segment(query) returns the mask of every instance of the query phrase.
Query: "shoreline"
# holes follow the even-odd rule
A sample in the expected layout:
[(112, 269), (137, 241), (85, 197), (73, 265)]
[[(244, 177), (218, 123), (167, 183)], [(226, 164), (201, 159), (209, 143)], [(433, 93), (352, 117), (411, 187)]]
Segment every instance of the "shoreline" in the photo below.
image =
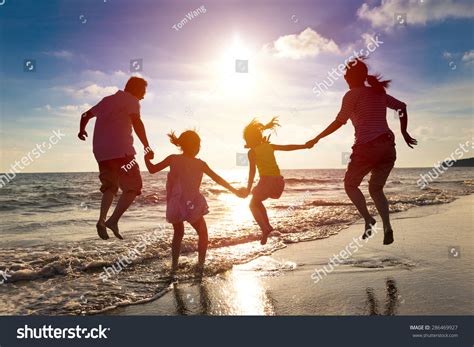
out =
[(205, 277), (199, 282), (180, 282), (170, 285), (167, 292), (158, 298), (145, 303), (119, 307), (103, 313), (109, 315), (317, 315), (470, 315), (474, 309), (473, 275), (472, 234), (474, 194), (459, 197), (453, 203), (418, 207), (392, 215), (395, 242), (387, 247), (382, 245), (383, 234), (379, 233), (316, 283), (311, 277), (315, 270), (327, 266), (330, 256), (337, 254), (362, 233), (363, 224), (359, 221), (329, 238), (292, 244), (267, 256), (260, 257), (242, 265), (237, 265), (231, 270), (213, 277)]

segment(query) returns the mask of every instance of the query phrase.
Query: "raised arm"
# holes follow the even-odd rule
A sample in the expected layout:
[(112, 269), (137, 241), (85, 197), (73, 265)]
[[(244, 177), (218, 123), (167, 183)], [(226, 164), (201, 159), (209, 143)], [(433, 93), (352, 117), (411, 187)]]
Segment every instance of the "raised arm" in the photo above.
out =
[(154, 154), (150, 147), (149, 148), (149, 143), (147, 137), (145, 127), (139, 115), (131, 115), (132, 120), (132, 124), (135, 132), (142, 143), (145, 151), (147, 153), (150, 155), (150, 159), (154, 159)]
[(92, 110), (89, 110), (87, 111), (81, 115), (80, 124), (80, 129), (78, 134), (78, 138), (83, 141), (85, 141), (86, 137), (88, 137), (88, 135), (85, 129), (90, 119), (94, 117), (94, 116), (91, 111)]
[(167, 157), (162, 161), (156, 164), (151, 163), (151, 159), (153, 159), (149, 153), (147, 154), (146, 154), (144, 158), (146, 166), (149, 172), (149, 173), (153, 174), (157, 172), (161, 171), (169, 166), (171, 161), (172, 155), (171, 155)]
[(296, 145), (292, 144), (288, 145), (282, 145), (272, 144), (272, 146), (274, 150), (285, 151), (292, 151), (296, 150), (307, 149), (311, 148), (308, 144), (300, 145)]
[(321, 139), (331, 134), (339, 129), (344, 123), (336, 119), (329, 126), (313, 139), (305, 143), (307, 145), (312, 147), (315, 144)]
[(411, 137), (408, 132), (407, 130), (408, 120), (408, 116), (406, 106), (405, 107), (399, 110), (397, 110), (399, 116), (400, 122), (400, 127), (402, 135), (403, 136), (405, 141), (410, 148), (413, 148), (414, 145), (417, 145), (417, 140)]
[(211, 169), (210, 168), (207, 164), (206, 165), (205, 163), (203, 172), (208, 176), (214, 181), (217, 183), (230, 191), (235, 194), (238, 195), (240, 194), (238, 190), (231, 186), (226, 180), (221, 177)]

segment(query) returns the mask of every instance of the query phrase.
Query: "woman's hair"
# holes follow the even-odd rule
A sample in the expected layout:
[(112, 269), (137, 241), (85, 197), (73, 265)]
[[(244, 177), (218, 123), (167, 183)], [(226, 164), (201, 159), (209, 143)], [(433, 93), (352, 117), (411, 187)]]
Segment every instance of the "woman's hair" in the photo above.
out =
[(346, 81), (350, 84), (354, 84), (363, 82), (367, 81), (367, 83), (381, 93), (385, 93), (390, 84), (391, 80), (382, 80), (380, 74), (370, 75), (368, 73), (368, 67), (363, 61), (367, 59), (363, 57), (360, 57), (352, 61), (355, 63), (348, 64), (346, 67), (346, 72), (345, 77)]
[(244, 129), (243, 133), (243, 137), (246, 143), (245, 148), (250, 148), (255, 146), (263, 142), (269, 142), (270, 135), (266, 137), (263, 136), (263, 132), (266, 130), (274, 130), (279, 125), (277, 117), (273, 117), (267, 124), (261, 124), (258, 120), (254, 118)]
[(197, 154), (200, 149), (200, 144), (201, 140), (199, 136), (196, 131), (192, 130), (188, 130), (184, 132), (178, 137), (176, 136), (174, 131), (168, 134), (171, 143), (178, 147), (185, 153)]

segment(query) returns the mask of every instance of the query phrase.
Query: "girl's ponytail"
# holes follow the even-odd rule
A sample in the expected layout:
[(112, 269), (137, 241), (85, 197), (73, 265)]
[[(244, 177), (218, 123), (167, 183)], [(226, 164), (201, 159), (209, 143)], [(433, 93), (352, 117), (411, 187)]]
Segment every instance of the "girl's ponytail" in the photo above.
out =
[(178, 137), (176, 136), (174, 131), (172, 131), (172, 132), (168, 134), (169, 139), (170, 137), (170, 142), (176, 146), (179, 147), (181, 147), (180, 142)]
[(263, 136), (263, 132), (266, 130), (271, 130), (275, 131), (276, 126), (277, 127), (281, 125), (278, 122), (278, 117), (273, 117), (268, 123), (264, 124), (260, 123), (255, 117), (244, 129), (243, 134), (244, 139), (246, 142), (245, 148), (251, 148), (259, 144), (263, 141), (264, 142), (269, 142), (270, 135), (268, 136)]
[(377, 74), (378, 75), (367, 75), (367, 76), (366, 80), (369, 85), (377, 90), (382, 93), (386, 93), (386, 87), (387, 89), (389, 85), (391, 81), (392, 80), (381, 80), (381, 76)]
[(281, 125), (278, 122), (278, 117), (273, 117), (267, 124), (263, 125), (261, 125), (261, 129), (262, 131), (267, 130), (272, 130)]
[(198, 134), (195, 130), (185, 130), (178, 138), (173, 130), (171, 133), (167, 134), (169, 138), (171, 143), (181, 149), (183, 153), (190, 153), (194, 155), (199, 154), (201, 140)]

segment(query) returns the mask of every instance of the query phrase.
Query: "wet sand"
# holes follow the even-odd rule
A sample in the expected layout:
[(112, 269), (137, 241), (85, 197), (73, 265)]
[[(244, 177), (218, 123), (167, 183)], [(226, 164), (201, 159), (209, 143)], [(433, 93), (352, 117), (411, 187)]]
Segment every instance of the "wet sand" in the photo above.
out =
[[(232, 270), (214, 277), (208, 277), (199, 282), (173, 283), (163, 296), (151, 302), (119, 308), (108, 313), (114, 315), (324, 315), (469, 315), (474, 312), (473, 235), (473, 217), (474, 195), (462, 197), (449, 204), (413, 208), (406, 212), (392, 214), (395, 243), (388, 246), (382, 246), (382, 230), (367, 242), (354, 247), (354, 238), (359, 238), (364, 224), (357, 223), (336, 235), (326, 239), (289, 245), (269, 256), (259, 258), (246, 264), (235, 266)], [(332, 269), (328, 264), (329, 258), (345, 249), (351, 251), (352, 255), (341, 263), (315, 284), (315, 269)]]

